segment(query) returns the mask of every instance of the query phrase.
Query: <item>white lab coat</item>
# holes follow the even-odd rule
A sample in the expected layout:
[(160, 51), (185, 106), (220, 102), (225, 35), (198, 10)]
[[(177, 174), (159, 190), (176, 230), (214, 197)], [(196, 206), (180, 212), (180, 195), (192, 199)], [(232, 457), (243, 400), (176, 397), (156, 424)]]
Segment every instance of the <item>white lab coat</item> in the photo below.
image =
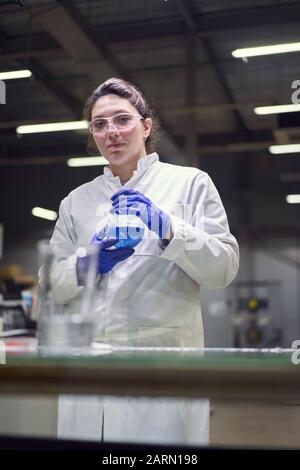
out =
[[(218, 193), (208, 174), (195, 168), (177, 166), (160, 162), (157, 154), (153, 153), (140, 159), (137, 168), (132, 177), (123, 187), (137, 190), (144, 194), (163, 210), (171, 215), (173, 239), (165, 246), (153, 232), (145, 231), (145, 238), (137, 246), (133, 255), (123, 262), (117, 264), (113, 270), (102, 276), (97, 293), (96, 323), (95, 338), (102, 342), (133, 346), (204, 347), (204, 342), (199, 294), (201, 286), (216, 288), (228, 285), (237, 274), (239, 261), (238, 244), (229, 230), (226, 214)], [(73, 437), (111, 441), (141, 442), (203, 445), (208, 442), (209, 400), (155, 400), (130, 398), (64, 396), (60, 398), (58, 432), (59, 436), (69, 438)], [(111, 205), (110, 197), (122, 187), (119, 177), (114, 177), (108, 166), (102, 175), (72, 191), (61, 203), (58, 219), (51, 242), (58, 258), (51, 274), (54, 293), (57, 303), (75, 306), (80, 300), (82, 288), (77, 285), (75, 252), (77, 247), (89, 245), (95, 232), (105, 227)], [(40, 283), (43, 276), (40, 271)]]

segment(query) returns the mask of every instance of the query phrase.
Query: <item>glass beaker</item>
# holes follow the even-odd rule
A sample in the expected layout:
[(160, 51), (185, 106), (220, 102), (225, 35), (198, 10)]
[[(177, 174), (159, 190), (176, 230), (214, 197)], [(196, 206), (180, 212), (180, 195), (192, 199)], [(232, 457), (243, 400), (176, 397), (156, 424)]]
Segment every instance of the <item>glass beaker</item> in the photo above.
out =
[(81, 283), (78, 287), (78, 294), (66, 304), (60, 304), (56, 302), (54, 293), (55, 289), (54, 282), (56, 282), (51, 274), (53, 270), (59, 269), (58, 261), (52, 248), (48, 242), (41, 241), (38, 246), (40, 258), (42, 261), (42, 267), (39, 272), (40, 278), (40, 289), (38, 303), (38, 352), (42, 355), (75, 355), (88, 354), (92, 341), (94, 326), (94, 297), (96, 288), (97, 268), (99, 248), (91, 245), (86, 248), (79, 248), (76, 253), (80, 272)]

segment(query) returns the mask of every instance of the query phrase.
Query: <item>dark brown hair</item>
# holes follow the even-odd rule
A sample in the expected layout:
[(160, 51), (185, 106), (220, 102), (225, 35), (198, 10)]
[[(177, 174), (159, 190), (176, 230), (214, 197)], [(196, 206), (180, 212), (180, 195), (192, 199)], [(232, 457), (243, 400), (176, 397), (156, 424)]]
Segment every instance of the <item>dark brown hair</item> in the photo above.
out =
[[(147, 153), (152, 153), (155, 149), (155, 145), (158, 140), (159, 126), (158, 119), (152, 107), (139, 89), (134, 85), (124, 80), (117, 78), (110, 78), (98, 86), (87, 99), (84, 108), (84, 119), (90, 122), (91, 118), (92, 110), (96, 102), (99, 98), (109, 94), (113, 94), (126, 99), (135, 107), (138, 112), (144, 119), (151, 118), (153, 123), (151, 131), (145, 143)], [(87, 150), (92, 154), (98, 151), (92, 135), (89, 134), (87, 146)]]

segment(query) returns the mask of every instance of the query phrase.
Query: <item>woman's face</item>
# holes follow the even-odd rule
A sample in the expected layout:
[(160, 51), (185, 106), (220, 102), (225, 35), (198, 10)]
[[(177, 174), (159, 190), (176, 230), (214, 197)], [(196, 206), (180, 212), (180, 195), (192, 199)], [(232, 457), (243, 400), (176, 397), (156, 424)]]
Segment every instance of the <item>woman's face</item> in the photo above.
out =
[[(137, 165), (137, 161), (146, 154), (145, 145), (145, 141), (151, 132), (152, 124), (151, 117), (143, 120), (137, 120), (135, 126), (125, 130), (119, 131), (110, 125), (104, 134), (99, 135), (96, 131), (93, 135), (94, 140), (99, 150), (100, 154), (104, 156), (109, 162), (111, 166), (117, 166), (122, 165), (126, 166)], [(126, 99), (120, 97), (113, 94), (109, 94), (98, 99), (93, 107), (91, 115), (91, 120), (102, 117), (109, 118), (117, 114), (124, 113), (129, 113), (138, 114), (136, 108)]]

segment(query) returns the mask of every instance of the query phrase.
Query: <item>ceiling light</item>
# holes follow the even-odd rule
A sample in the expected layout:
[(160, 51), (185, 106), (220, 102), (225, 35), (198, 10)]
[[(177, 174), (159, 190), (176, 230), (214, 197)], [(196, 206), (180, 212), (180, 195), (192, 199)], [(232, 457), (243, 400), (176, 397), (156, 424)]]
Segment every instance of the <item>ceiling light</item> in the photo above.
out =
[(280, 105), (268, 106), (258, 107), (254, 108), (254, 110), (255, 114), (260, 115), (276, 114), (280, 113), (299, 112), (300, 110), (300, 104), (287, 104), (285, 105)]
[(232, 56), (236, 58), (242, 58), (256, 56), (284, 53), (300, 51), (300, 42), (295, 43), (281, 44), (274, 45), (247, 48), (237, 49), (232, 51)]
[(23, 78), (27, 78), (31, 76), (32, 74), (30, 70), (24, 69), (26, 70), (18, 70), (14, 71), (0, 72), (0, 80), (19, 79)]
[(274, 145), (269, 147), (269, 150), (271, 154), (281, 154), (296, 153), (300, 153), (300, 144), (287, 144), (285, 145)]
[(32, 214), (36, 217), (37, 217), (49, 220), (54, 221), (57, 219), (57, 213), (54, 211), (49, 210), (44, 208), (38, 207), (34, 207), (32, 210)]
[(81, 157), (71, 158), (67, 161), (67, 165), (70, 167), (77, 167), (92, 166), (107, 165), (109, 162), (102, 156), (93, 156), (91, 157)]
[(16, 129), (17, 134), (23, 134), (36, 133), (49, 132), (64, 131), (77, 130), (86, 129), (88, 128), (88, 124), (86, 120), (81, 121), (70, 121), (66, 122), (48, 123), (41, 124), (27, 125), (18, 126)]
[(300, 203), (300, 194), (290, 194), (292, 195), (287, 195), (286, 198), (286, 202), (290, 204)]

